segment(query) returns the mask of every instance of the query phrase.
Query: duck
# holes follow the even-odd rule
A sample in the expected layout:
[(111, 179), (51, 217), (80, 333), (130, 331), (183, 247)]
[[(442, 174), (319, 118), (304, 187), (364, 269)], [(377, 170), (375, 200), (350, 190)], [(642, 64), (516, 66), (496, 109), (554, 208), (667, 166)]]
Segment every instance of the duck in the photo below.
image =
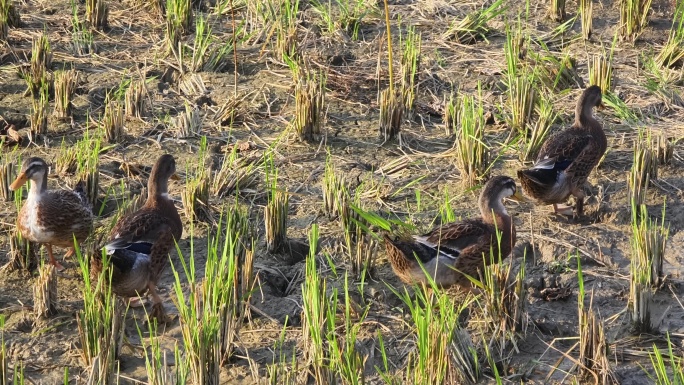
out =
[[(487, 181), (479, 197), (478, 203), (481, 216), (438, 226), (426, 234), (420, 235), (401, 234), (393, 240), (387, 233), (383, 235), (389, 260), (394, 272), (403, 283), (410, 285), (429, 283), (426, 273), (430, 275), (432, 280), (440, 287), (460, 286), (466, 288), (472, 286), (469, 277), (477, 278), (479, 269), (495, 261), (490, 257), (490, 251), (498, 249), (499, 254), (494, 257), (497, 262), (510, 254), (516, 242), (516, 233), (515, 226), (503, 203), (504, 198), (520, 201), (524, 200), (514, 180), (507, 176), (494, 176)], [(497, 241), (497, 233), (500, 233), (500, 242)]]
[(112, 270), (111, 285), (112, 292), (118, 296), (130, 299), (133, 305), (141, 295), (148, 293), (152, 298), (152, 308), (151, 317), (162, 321), (166, 320), (163, 302), (157, 291), (157, 283), (169, 261), (169, 254), (183, 234), (183, 225), (179, 214), (168, 192), (168, 179), (177, 180), (175, 158), (169, 154), (164, 154), (157, 161), (153, 167), (147, 183), (148, 197), (140, 209), (119, 219), (111, 230), (108, 241), (101, 250), (91, 261), (93, 275), (99, 275), (103, 269), (103, 258), (108, 256)]
[(19, 212), (17, 220), (17, 227), (21, 235), (26, 239), (46, 246), (49, 258), (49, 263), (54, 266), (57, 271), (63, 271), (64, 267), (54, 258), (53, 246), (69, 248), (66, 258), (74, 253), (75, 239), (77, 243), (83, 242), (89, 235), (93, 227), (93, 216), (92, 205), (86, 194), (84, 182), (80, 182), (71, 190), (48, 190), (47, 181), (49, 169), (47, 164), (41, 157), (31, 157), (24, 160), (19, 174), (9, 187), (13, 191), (17, 191), (25, 184), (30, 181), (30, 186), (27, 198)]
[[(520, 170), (517, 173), (524, 195), (539, 204), (553, 204), (554, 213), (569, 216), (581, 217), (583, 213), (584, 199), (585, 195), (583, 188), (591, 172), (597, 165), (607, 150), (607, 139), (602, 126), (593, 115), (592, 111), (594, 107), (602, 107), (602, 89), (594, 84), (584, 90), (577, 102), (574, 122), (572, 126), (551, 136), (543, 143), (536, 160), (531, 168)], [(570, 195), (574, 196), (576, 202), (574, 212), (572, 206), (558, 206), (568, 200)]]

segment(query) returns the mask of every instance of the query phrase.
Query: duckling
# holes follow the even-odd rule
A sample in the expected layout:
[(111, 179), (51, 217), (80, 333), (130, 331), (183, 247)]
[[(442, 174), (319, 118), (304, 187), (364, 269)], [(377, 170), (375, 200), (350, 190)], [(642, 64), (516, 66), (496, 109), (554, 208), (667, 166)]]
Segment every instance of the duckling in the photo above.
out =
[(17, 226), (22, 236), (30, 241), (46, 245), (50, 262), (59, 271), (63, 271), (64, 267), (55, 259), (52, 246), (70, 248), (66, 256), (73, 254), (74, 238), (80, 243), (87, 238), (93, 228), (93, 215), (91, 203), (87, 198), (83, 184), (79, 183), (73, 190), (47, 190), (48, 167), (45, 161), (38, 157), (30, 157), (23, 162), (20, 173), (10, 186), (11, 190), (16, 191), (30, 180), (30, 186), (28, 196), (18, 215)]
[(592, 116), (592, 108), (602, 106), (602, 92), (598, 86), (589, 86), (582, 94), (577, 103), (574, 123), (571, 127), (553, 135), (546, 140), (542, 146), (535, 162), (531, 168), (518, 171), (518, 176), (524, 193), (538, 202), (546, 204), (553, 204), (555, 213), (569, 216), (573, 215), (572, 207), (567, 206), (559, 207), (558, 204), (566, 201), (571, 194), (576, 200), (575, 215), (580, 218), (583, 214), (584, 194), (583, 187), (587, 180), (590, 173), (597, 165), (607, 148), (607, 138), (600, 123)]
[[(162, 301), (157, 292), (157, 282), (168, 263), (168, 255), (182, 235), (183, 229), (181, 218), (168, 194), (168, 179), (177, 179), (175, 160), (172, 155), (166, 154), (158, 159), (152, 170), (147, 184), (148, 196), (143, 206), (138, 211), (119, 219), (111, 231), (109, 241), (103, 248), (104, 252), (109, 255), (112, 268), (112, 291), (117, 295), (130, 298), (149, 292), (152, 298), (153, 306), (151, 316), (165, 321), (165, 314)], [(102, 257), (96, 255), (91, 262), (95, 274), (102, 272)]]
[[(393, 241), (388, 235), (384, 235), (386, 248), (393, 271), (406, 284), (428, 283), (425, 271), (430, 275), (437, 285), (444, 287), (455, 285), (470, 287), (470, 281), (465, 275), (477, 278), (478, 272), (486, 264), (491, 263), (490, 250), (498, 250), (500, 254), (494, 254), (497, 259), (507, 257), (516, 243), (516, 233), (514, 223), (504, 207), (502, 200), (508, 198), (515, 200), (522, 199), (512, 178), (505, 176), (494, 176), (486, 183), (479, 197), (479, 206), (481, 217), (469, 219), (440, 226), (421, 236), (402, 236)], [(501, 234), (500, 242), (497, 242), (497, 231)]]

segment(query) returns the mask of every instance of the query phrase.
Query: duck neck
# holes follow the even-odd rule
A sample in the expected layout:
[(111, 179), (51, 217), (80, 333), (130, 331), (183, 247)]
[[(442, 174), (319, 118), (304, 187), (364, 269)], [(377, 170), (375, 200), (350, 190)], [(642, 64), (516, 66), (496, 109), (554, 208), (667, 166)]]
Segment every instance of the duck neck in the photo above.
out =
[(494, 225), (501, 236), (500, 241), (499, 241), (501, 257), (504, 258), (510, 253), (515, 242), (516, 236), (515, 229), (511, 218), (507, 212), (500, 198), (496, 200), (492, 200), (481, 202), (480, 208), (482, 212), (482, 217), (484, 222)]
[(484, 222), (492, 224), (498, 223), (501, 218), (508, 218), (509, 216), (502, 201), (499, 197), (488, 199), (481, 199), (479, 203), (480, 207), (481, 214)]
[(47, 173), (43, 173), (42, 177), (38, 179), (31, 179), (30, 182), (29, 196), (36, 196), (40, 195), (47, 190)]
[(585, 98), (581, 98), (578, 102), (575, 113), (575, 118), (574, 127), (585, 127), (594, 126), (597, 122), (592, 113), (593, 106), (585, 102)]
[(160, 178), (156, 175), (151, 175), (148, 184), (148, 196), (147, 200), (149, 203), (158, 201), (161, 198), (168, 198), (168, 183), (166, 179)]

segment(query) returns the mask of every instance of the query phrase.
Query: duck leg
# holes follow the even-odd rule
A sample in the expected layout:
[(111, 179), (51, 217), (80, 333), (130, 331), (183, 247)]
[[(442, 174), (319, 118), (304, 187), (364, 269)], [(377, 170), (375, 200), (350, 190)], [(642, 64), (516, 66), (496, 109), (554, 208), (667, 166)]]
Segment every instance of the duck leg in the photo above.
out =
[(557, 204), (553, 204), (554, 212), (555, 214), (567, 216), (573, 216), (573, 208), (570, 206), (564, 206), (566, 205), (561, 206)]
[(47, 252), (48, 250), (48, 255), (50, 260), (49, 263), (54, 266), (57, 271), (60, 272), (64, 271), (65, 269), (55, 258), (53, 254), (52, 245), (50, 244), (46, 244)]
[(575, 190), (577, 191), (573, 191), (573, 195), (575, 196), (576, 204), (575, 210), (575, 214), (578, 218), (583, 216), (583, 208), (585, 193), (580, 189)]
[(162, 299), (158, 294), (156, 290), (156, 284), (151, 281), (148, 285), (148, 290), (152, 298), (153, 305), (152, 310), (150, 314), (150, 318), (156, 319), (160, 323), (166, 323), (170, 320), (166, 315)]

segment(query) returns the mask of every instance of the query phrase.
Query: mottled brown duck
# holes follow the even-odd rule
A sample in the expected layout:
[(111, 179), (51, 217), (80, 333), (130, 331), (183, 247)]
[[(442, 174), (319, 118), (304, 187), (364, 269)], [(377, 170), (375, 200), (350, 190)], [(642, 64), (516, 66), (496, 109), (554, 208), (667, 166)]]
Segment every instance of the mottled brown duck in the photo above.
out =
[(573, 209), (569, 206), (559, 206), (560, 203), (565, 203), (571, 194), (575, 197), (576, 205), (574, 214), (579, 217), (583, 215), (584, 195), (583, 187), (592, 171), (596, 167), (606, 150), (607, 146), (607, 139), (602, 127), (592, 114), (593, 108), (602, 105), (602, 96), (601, 89), (597, 86), (589, 86), (582, 94), (577, 103), (575, 114), (575, 120), (572, 126), (549, 137), (542, 146), (534, 164), (531, 168), (518, 171), (518, 176), (524, 194), (541, 204), (552, 204), (555, 213), (569, 216), (573, 216)]
[(46, 246), (50, 262), (59, 272), (65, 269), (55, 258), (53, 252), (53, 246), (65, 247), (70, 249), (66, 256), (73, 254), (74, 238), (79, 243), (85, 240), (91, 232), (93, 224), (93, 216), (91, 203), (87, 198), (83, 184), (79, 182), (73, 190), (47, 190), (48, 167), (45, 161), (38, 157), (30, 157), (23, 162), (20, 173), (10, 186), (10, 189), (15, 191), (22, 187), (26, 182), (30, 181), (28, 196), (18, 215), (17, 226), (22, 236), (26, 239)]
[[(168, 194), (168, 179), (175, 178), (176, 165), (174, 157), (167, 154), (160, 157), (153, 168), (148, 181), (148, 197), (143, 206), (137, 211), (119, 219), (111, 232), (109, 242), (102, 248), (109, 257), (112, 269), (112, 292), (122, 297), (133, 298), (149, 292), (153, 305), (151, 316), (161, 320), (165, 319), (163, 303), (157, 292), (157, 283), (169, 260), (169, 254), (182, 235), (183, 228), (179, 214)], [(98, 275), (102, 269), (102, 256), (96, 256), (92, 261), (93, 272)]]
[[(456, 285), (470, 288), (470, 281), (466, 275), (477, 279), (484, 265), (507, 257), (516, 243), (516, 233), (514, 224), (503, 204), (503, 198), (518, 200), (522, 199), (512, 178), (505, 176), (494, 176), (486, 183), (479, 197), (479, 208), (482, 216), (458, 222), (442, 225), (423, 235), (405, 235), (393, 240), (385, 234), (385, 242), (389, 260), (396, 275), (406, 284), (428, 283), (427, 272), (438, 286), (445, 287)], [(494, 251), (492, 259), (490, 251)]]

